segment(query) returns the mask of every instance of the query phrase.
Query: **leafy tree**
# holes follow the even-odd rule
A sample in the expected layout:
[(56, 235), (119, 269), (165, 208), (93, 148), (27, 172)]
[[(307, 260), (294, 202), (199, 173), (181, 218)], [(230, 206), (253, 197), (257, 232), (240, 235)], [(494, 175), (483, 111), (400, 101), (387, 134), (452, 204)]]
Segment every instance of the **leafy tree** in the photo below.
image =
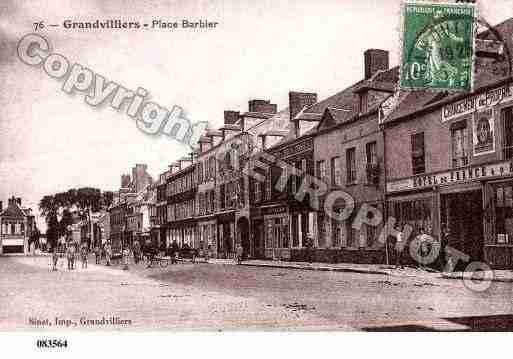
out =
[(46, 233), (47, 239), (47, 243), (51, 246), (52, 250), (57, 244), (57, 243), (59, 236), (59, 224), (56, 213), (52, 213), (46, 218), (47, 222), (47, 229)]
[(111, 206), (113, 202), (114, 193), (111, 191), (106, 191), (102, 193), (102, 206), (105, 208), (107, 208)]
[(58, 208), (58, 206), (53, 195), (45, 195), (41, 200), (39, 204), (39, 207), (41, 215), (48, 219), (52, 214), (57, 214)]
[[(75, 209), (79, 211), (80, 218), (87, 219), (91, 224), (91, 212), (96, 212), (102, 208), (106, 208), (112, 204), (113, 198), (113, 192), (107, 191), (102, 193), (100, 189), (89, 187), (77, 188), (79, 189), (72, 188), (66, 191), (57, 193), (53, 195), (47, 195), (42, 198), (39, 204), (40, 212), (45, 218), (48, 226), (47, 235), (49, 234), (48, 243), (55, 237), (55, 243), (59, 236), (65, 235), (67, 226), (73, 224), (73, 218), (71, 210)], [(60, 214), (61, 220), (57, 220)]]
[(60, 218), (59, 225), (59, 236), (63, 236), (66, 234), (67, 228), (68, 226), (73, 224), (73, 218), (71, 212), (68, 208), (65, 208), (62, 213), (61, 220)]

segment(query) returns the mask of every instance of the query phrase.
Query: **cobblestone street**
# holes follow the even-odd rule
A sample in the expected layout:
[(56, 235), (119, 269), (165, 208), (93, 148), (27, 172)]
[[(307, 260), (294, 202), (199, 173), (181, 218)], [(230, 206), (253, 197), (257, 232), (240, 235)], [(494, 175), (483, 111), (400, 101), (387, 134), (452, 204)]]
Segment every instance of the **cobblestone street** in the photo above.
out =
[[(352, 330), (469, 330), (511, 330), (513, 319), (512, 283), (495, 282), (485, 293), (470, 292), (460, 281), (437, 278), (402, 277), (372, 274), (311, 271), (293, 269), (265, 268), (216, 264), (198, 264), (182, 263), (164, 268), (146, 269), (144, 265), (131, 266), (129, 271), (123, 271), (118, 266), (110, 267), (90, 264), (88, 269), (66, 270), (62, 260), (58, 272), (50, 272), (49, 257), (1, 257), (0, 262), (0, 285), (2, 289), (0, 304), (0, 330), (32, 329), (100, 329), (113, 330), (156, 329), (197, 329), (220, 330), (247, 329), (278, 329), (306, 330), (329, 329)], [(95, 320), (105, 317), (131, 321), (130, 325), (119, 324), (81, 325), (81, 319)], [(47, 318), (51, 325), (35, 325), (32, 321), (37, 320), (43, 321)], [(61, 325), (55, 325), (55, 318), (62, 320)]]

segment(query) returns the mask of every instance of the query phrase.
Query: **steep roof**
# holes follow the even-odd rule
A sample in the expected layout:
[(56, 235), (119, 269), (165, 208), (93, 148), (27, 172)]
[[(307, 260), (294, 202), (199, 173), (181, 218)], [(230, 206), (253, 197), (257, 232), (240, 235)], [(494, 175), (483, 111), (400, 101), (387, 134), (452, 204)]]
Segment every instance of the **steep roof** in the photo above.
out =
[(25, 213), (20, 207), (14, 200), (10, 200), (6, 208), (0, 215), (2, 217), (24, 218), (26, 215)]
[[(417, 90), (413, 91), (405, 91), (399, 96), (399, 100), (395, 108), (386, 118), (383, 123), (388, 124), (412, 115), (417, 112), (425, 110), (433, 110), (447, 103), (453, 102), (460, 98), (470, 94), (471, 93), (458, 93), (436, 92), (425, 90)], [(503, 61), (490, 63), (492, 62), (476, 61), (474, 79), (474, 92), (478, 92), (483, 89), (490, 86), (504, 81), (511, 77), (509, 70), (510, 66), (513, 66), (513, 58), (511, 59), (512, 63), (509, 65), (506, 57)], [(508, 46), (513, 45), (513, 17), (494, 27), (504, 40)], [(478, 39), (495, 39), (493, 31), (487, 30), (477, 35)], [(513, 48), (509, 47), (511, 56), (513, 56)], [(500, 71), (490, 70), (493, 66)]]
[[(329, 111), (336, 123), (340, 123), (357, 115), (353, 105), (354, 97), (354, 93), (366, 89), (373, 89), (383, 91), (392, 92), (398, 80), (399, 72), (399, 67), (397, 66), (385, 71), (378, 71), (369, 79), (359, 81), (339, 92), (304, 109), (302, 113), (298, 118), (303, 120), (302, 116), (306, 114), (311, 117), (316, 113), (321, 118), (325, 111)], [(369, 112), (375, 108), (369, 108)], [(308, 118), (303, 119), (308, 120)]]
[[(295, 138), (292, 131), (286, 136), (269, 149), (282, 146), (312, 135), (316, 133), (322, 121), (328, 116), (331, 121), (328, 126), (339, 124), (354, 118), (360, 114), (355, 111), (353, 104), (355, 93), (366, 88), (393, 93), (395, 83), (397, 83), (399, 74), (399, 67), (397, 66), (386, 70), (377, 71), (370, 79), (364, 79), (357, 82), (337, 93), (329, 97), (304, 108), (295, 118), (302, 121), (311, 122), (310, 124), (304, 125), (305, 129), (304, 133), (300, 137)], [(368, 113), (376, 110), (379, 104), (370, 107), (367, 112)]]

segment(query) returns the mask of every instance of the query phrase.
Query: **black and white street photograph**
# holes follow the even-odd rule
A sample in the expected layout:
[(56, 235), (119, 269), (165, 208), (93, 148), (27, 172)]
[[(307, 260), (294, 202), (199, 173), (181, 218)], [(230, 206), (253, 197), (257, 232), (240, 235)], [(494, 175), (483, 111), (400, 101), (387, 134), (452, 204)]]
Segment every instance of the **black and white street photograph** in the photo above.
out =
[[(225, 0), (121, 1), (28, 1), (2, 0), (0, 4), (0, 107), (0, 336), (8, 343), (10, 334), (29, 334), (35, 351), (67, 350), (73, 335), (104, 335), (187, 334), (192, 340), (208, 333), (249, 334), (236, 357), (267, 346), (251, 334), (352, 335), (367, 341), (389, 332), (416, 333), (513, 332), (513, 1), (404, 0), (240, 1)], [(171, 336), (166, 345), (186, 347)], [(128, 352), (135, 339), (125, 340)]]

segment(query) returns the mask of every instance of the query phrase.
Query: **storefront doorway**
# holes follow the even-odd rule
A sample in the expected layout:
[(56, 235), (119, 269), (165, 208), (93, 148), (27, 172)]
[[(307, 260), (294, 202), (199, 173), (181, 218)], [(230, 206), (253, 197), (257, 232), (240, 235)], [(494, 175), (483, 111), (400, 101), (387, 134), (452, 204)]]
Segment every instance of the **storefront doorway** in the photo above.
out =
[(462, 192), (447, 194), (441, 196), (441, 223), (447, 225), (450, 233), (448, 245), (470, 256), (470, 261), (479, 261), (483, 260), (483, 248), (484, 244), (483, 225), (483, 212), (482, 191), (480, 190)]
[(252, 256), (251, 243), (250, 244), (249, 231), (249, 222), (247, 218), (246, 217), (242, 217), (238, 219), (237, 224), (237, 230), (239, 237), (240, 243), (243, 249), (243, 259), (247, 259), (247, 258)]
[(254, 258), (261, 259), (265, 258), (265, 252), (264, 229), (264, 224), (263, 220), (260, 219), (252, 221), (252, 233), (251, 233), (254, 250)]

